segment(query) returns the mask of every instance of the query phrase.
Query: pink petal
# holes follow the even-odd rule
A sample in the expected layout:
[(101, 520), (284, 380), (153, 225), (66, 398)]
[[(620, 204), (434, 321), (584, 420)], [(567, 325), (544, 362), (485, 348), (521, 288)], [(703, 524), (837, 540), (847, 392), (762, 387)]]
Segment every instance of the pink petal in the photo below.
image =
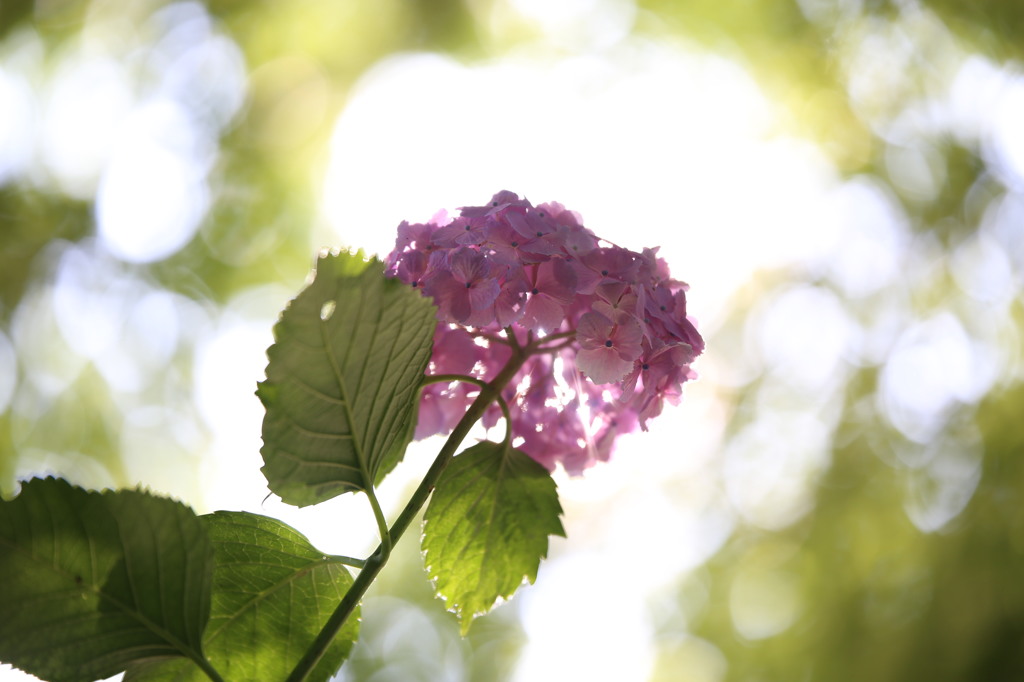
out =
[(582, 315), (577, 325), (577, 340), (583, 348), (593, 348), (604, 347), (606, 341), (610, 339), (613, 325), (609, 319), (599, 313), (589, 312)]
[(560, 326), (565, 316), (565, 310), (563, 306), (552, 298), (543, 294), (531, 295), (526, 304), (525, 313), (521, 323), (529, 329), (540, 329), (546, 332), (552, 332)]
[(477, 282), (467, 289), (469, 302), (473, 311), (480, 311), (488, 308), (494, 303), (501, 291), (500, 285), (496, 279), (485, 279)]
[(576, 360), (577, 367), (596, 384), (604, 384), (616, 382), (623, 378), (634, 366), (633, 362), (622, 359), (614, 349), (602, 346), (594, 349), (577, 351)]

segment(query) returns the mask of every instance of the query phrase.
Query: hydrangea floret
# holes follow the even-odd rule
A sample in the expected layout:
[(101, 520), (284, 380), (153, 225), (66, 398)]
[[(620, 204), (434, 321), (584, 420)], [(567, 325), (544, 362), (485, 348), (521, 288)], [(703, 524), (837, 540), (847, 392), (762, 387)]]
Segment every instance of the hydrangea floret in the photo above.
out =
[[(501, 191), (485, 206), (462, 207), (456, 217), (442, 210), (425, 224), (400, 224), (395, 248), (387, 259), (387, 273), (434, 299), (438, 319), (429, 373), (444, 376), (468, 375), (481, 381), (492, 381), (514, 353), (527, 358), (501, 395), (508, 406), (513, 443), (551, 471), (560, 463), (572, 475), (610, 456), (617, 436), (640, 428), (646, 431), (647, 421), (661, 413), (665, 402), (678, 403), (683, 383), (697, 377), (690, 364), (703, 351), (704, 342), (686, 311), (686, 283), (673, 279), (657, 248), (635, 252), (601, 239), (583, 225), (579, 215), (554, 202), (535, 206), (510, 191)], [(450, 432), (479, 392), (477, 384), (454, 380), (424, 387), (415, 435), (417, 439)], [(485, 426), (494, 426), (502, 412), (493, 406), (483, 419)]]

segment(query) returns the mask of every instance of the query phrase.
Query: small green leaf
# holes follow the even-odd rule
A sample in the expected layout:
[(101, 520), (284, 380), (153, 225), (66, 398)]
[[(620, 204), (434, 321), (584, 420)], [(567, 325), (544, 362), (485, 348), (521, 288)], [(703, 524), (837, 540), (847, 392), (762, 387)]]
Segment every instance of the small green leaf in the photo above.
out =
[(286, 502), (300, 506), (318, 503), (346, 492), (366, 490), (400, 460), (399, 446), (415, 419), (419, 386), (429, 361), (436, 322), (434, 307), (429, 300), (397, 280), (384, 277), (380, 261), (366, 262), (357, 256), (343, 254), (320, 257), (314, 281), (288, 305), (274, 329), (275, 342), (268, 350), (267, 378), (256, 391), (267, 410), (263, 424), (263, 470), (271, 489)]
[(182, 657), (204, 662), (200, 640), (209, 615), (214, 552), (202, 523), (189, 508), (177, 502), (136, 490), (89, 492), (56, 478), (29, 480), (15, 499), (0, 503), (0, 649), (1, 660), (52, 682), (89, 681), (114, 675), (133, 662), (149, 658)]
[(548, 472), (524, 452), (491, 442), (482, 442), (468, 449), (453, 459), (439, 480), (425, 514), (422, 544), (428, 571), (435, 583), (438, 594), (459, 617), (463, 634), (467, 632), (474, 617), (486, 613), (498, 600), (510, 597), (525, 579), (531, 583), (535, 580), (540, 560), (547, 555), (549, 534), (564, 536), (556, 487)]
[[(284, 680), (302, 656), (352, 583), (352, 578), (340, 561), (315, 549), (305, 537), (281, 521), (249, 513), (220, 511), (200, 518), (205, 524), (216, 551), (212, 612), (203, 642), (208, 658), (229, 682)], [(205, 681), (201, 671), (183, 661), (158, 661), (129, 668), (125, 682), (168, 682)], [(339, 633), (307, 680), (314, 682), (329, 680), (347, 657), (358, 635), (358, 609)]]

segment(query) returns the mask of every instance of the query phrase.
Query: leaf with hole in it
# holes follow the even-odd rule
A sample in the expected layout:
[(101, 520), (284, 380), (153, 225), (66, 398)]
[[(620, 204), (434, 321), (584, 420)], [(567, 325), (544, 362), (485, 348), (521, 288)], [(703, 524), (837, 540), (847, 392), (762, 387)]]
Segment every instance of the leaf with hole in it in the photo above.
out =
[[(352, 583), (350, 574), (337, 558), (320, 553), (299, 533), (279, 520), (249, 513), (220, 511), (200, 518), (205, 524), (216, 552), (211, 617), (203, 640), (204, 650), (212, 663), (227, 681), (283, 680), (297, 663)], [(129, 669), (124, 682), (202, 682), (205, 678), (199, 670), (187, 662), (170, 660), (142, 664)], [(347, 657), (357, 637), (359, 625), (358, 609), (350, 618), (307, 679), (313, 682), (329, 680)]]
[(113, 676), (135, 661), (163, 657), (189, 658), (188, 666), (206, 665), (200, 642), (209, 616), (214, 553), (202, 523), (186, 505), (137, 490), (90, 492), (54, 478), (28, 480), (17, 497), (0, 503), (0, 651), (0, 660), (54, 682), (86, 681)]
[(267, 379), (259, 384), (257, 393), (267, 410), (263, 424), (263, 470), (271, 489), (287, 503), (302, 506), (318, 503), (346, 492), (366, 490), (398, 459), (396, 450), (415, 418), (419, 387), (431, 354), (436, 319), (433, 304), (415, 290), (394, 279), (385, 278), (380, 261), (365, 261), (351, 254), (323, 255), (317, 262), (315, 280), (288, 305), (274, 329), (275, 342), (268, 350)]
[(422, 544), (428, 571), (447, 607), (458, 615), (463, 635), (467, 632), (474, 618), (489, 611), (497, 601), (510, 597), (525, 579), (531, 583), (535, 580), (540, 560), (547, 555), (549, 534), (564, 536), (556, 487), (547, 470), (522, 451), (491, 442), (482, 442), (468, 449), (453, 459), (439, 480), (425, 514)]

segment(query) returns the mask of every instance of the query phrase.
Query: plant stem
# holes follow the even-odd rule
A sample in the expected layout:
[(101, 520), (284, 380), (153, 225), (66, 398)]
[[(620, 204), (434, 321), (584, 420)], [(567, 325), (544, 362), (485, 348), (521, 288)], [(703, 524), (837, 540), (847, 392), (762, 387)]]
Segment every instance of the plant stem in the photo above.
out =
[[(553, 333), (535, 340), (531, 340), (526, 350), (533, 352), (538, 350), (543, 351), (553, 350), (557, 348), (561, 348), (572, 343), (575, 339), (576, 335), (576, 330), (569, 330), (567, 331)], [(567, 340), (556, 346), (545, 346), (545, 344), (559, 340)]]
[(504, 328), (508, 340), (508, 344), (516, 351), (521, 351), (521, 346), (516, 335), (512, 325)]
[(366, 565), (366, 560), (362, 559), (359, 559), (342, 555), (330, 555), (329, 558), (335, 562), (352, 567), (361, 569)]
[(562, 341), (555, 345), (549, 346), (538, 347), (538, 350), (532, 351), (535, 353), (556, 353), (566, 347), (570, 346), (575, 342), (575, 338), (564, 338)]
[(391, 536), (388, 529), (387, 522), (376, 496), (372, 484), (365, 492), (371, 505), (374, 514), (381, 540), (381, 544), (378, 550), (385, 559), (390, 553), (393, 543)]
[[(443, 374), (439, 375), (429, 375), (424, 378), (423, 385), (456, 381), (471, 383), (482, 388), (486, 387), (488, 383), (480, 379), (466, 375), (452, 374)], [(511, 442), (512, 436), (512, 427), (510, 410), (507, 403), (499, 392), (495, 397), (503, 414), (506, 427), (506, 432), (504, 440), (506, 444)]]
[[(454, 428), (426, 474), (398, 518), (391, 527), (389, 534), (391, 546), (395, 545), (416, 518), (440, 477), (471, 428), (482, 416), (491, 402), (500, 398), (500, 393), (524, 364), (529, 354), (516, 349), (507, 364), (493, 380), (482, 386), (480, 393)], [(303, 682), (320, 660), (330, 644), (358, 605), (365, 593), (387, 561), (388, 555), (383, 544), (368, 558), (365, 565), (314, 641), (288, 677), (286, 682)]]

